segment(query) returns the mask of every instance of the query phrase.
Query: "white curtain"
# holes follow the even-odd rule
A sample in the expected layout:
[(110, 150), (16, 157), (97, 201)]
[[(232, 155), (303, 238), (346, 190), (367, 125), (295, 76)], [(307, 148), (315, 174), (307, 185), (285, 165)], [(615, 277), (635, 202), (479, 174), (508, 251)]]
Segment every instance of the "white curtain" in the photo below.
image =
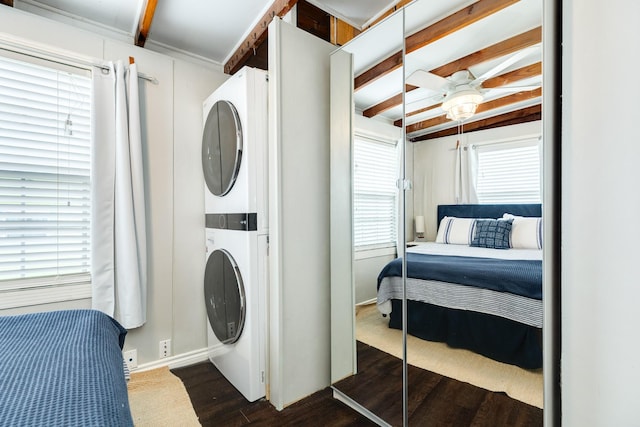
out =
[(463, 149), (461, 145), (459, 138), (456, 143), (456, 155), (454, 183), (455, 193), (455, 203), (458, 204), (464, 203), (462, 195), (462, 153)]
[(477, 148), (473, 145), (467, 145), (464, 151), (466, 154), (466, 162), (463, 159), (462, 164), (466, 163), (466, 166), (463, 170), (462, 180), (463, 184), (463, 192), (465, 200), (465, 203), (478, 204), (477, 189)]
[(472, 145), (465, 145), (463, 135), (459, 135), (455, 150), (456, 154), (454, 183), (455, 191), (455, 200), (456, 204), (473, 204), (478, 203), (476, 188), (477, 168), (477, 156), (476, 151)]
[(146, 320), (146, 293), (147, 270), (145, 206), (137, 65), (131, 64), (127, 72), (121, 61), (109, 64), (110, 70), (106, 72), (98, 67), (93, 70), (92, 165), (92, 269), (93, 307), (112, 316), (128, 329), (142, 326)]

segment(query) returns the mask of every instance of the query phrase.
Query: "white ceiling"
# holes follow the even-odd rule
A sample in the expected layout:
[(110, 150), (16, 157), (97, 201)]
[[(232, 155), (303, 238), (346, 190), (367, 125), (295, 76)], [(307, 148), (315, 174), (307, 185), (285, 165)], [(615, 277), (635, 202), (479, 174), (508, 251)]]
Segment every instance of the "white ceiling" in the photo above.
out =
[[(223, 65), (275, 0), (160, 0), (157, 4), (151, 27), (145, 44), (146, 48), (163, 51), (175, 51)], [(132, 40), (135, 35), (140, 15), (147, 0), (14, 0), (14, 7), (57, 20), (93, 29), (98, 28), (103, 31), (113, 31)], [(379, 16), (399, 1), (397, 0), (309, 0), (312, 4), (358, 27), (365, 25)]]
[[(274, 0), (237, 0), (232, 2), (219, 0), (159, 0), (149, 34), (146, 40), (145, 48), (162, 52), (174, 52), (222, 65), (226, 63), (241, 43), (271, 6)], [(355, 94), (356, 110), (362, 112), (402, 92), (404, 78), (417, 69), (428, 71), (540, 26), (542, 22), (542, 0), (521, 0), (499, 11), (472, 23), (453, 33), (448, 34), (407, 55), (404, 62), (406, 75), (400, 69), (387, 73), (358, 89)], [(403, 48), (404, 35), (412, 34), (441, 20), (479, 0), (423, 0), (413, 2), (406, 7), (404, 15), (399, 13), (389, 16), (348, 43), (342, 48), (354, 54), (354, 67), (356, 76)], [(108, 32), (133, 43), (139, 19), (147, 0), (14, 0), (14, 7), (33, 13), (95, 31)], [(314, 5), (358, 27), (366, 26), (394, 6), (399, 0), (306, 0)], [(415, 114), (408, 113), (439, 103), (428, 90), (422, 88), (406, 93), (407, 126), (444, 115), (441, 107)], [(471, 74), (478, 76), (505, 60), (509, 54), (467, 66)], [(501, 72), (507, 72), (541, 61), (541, 48), (532, 51)], [(540, 99), (528, 99), (497, 110), (475, 115), (475, 120), (505, 111), (514, 111), (533, 104), (540, 104)], [(403, 106), (399, 105), (378, 113), (375, 118), (394, 123), (403, 116)], [(517, 86), (531, 85), (537, 87), (541, 86), (541, 75), (532, 79), (518, 82)], [(429, 124), (429, 132), (454, 126), (452, 122)], [(483, 91), (485, 102), (504, 96), (496, 91)], [(428, 132), (425, 128), (417, 133)]]

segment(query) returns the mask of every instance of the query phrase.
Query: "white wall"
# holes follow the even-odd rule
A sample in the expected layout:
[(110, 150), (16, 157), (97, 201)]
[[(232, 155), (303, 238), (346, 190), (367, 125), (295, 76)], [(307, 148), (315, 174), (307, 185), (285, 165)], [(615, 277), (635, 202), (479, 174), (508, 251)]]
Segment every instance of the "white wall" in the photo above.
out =
[[(149, 234), (148, 309), (147, 322), (143, 327), (130, 331), (126, 340), (125, 349), (138, 349), (138, 364), (146, 363), (158, 360), (158, 342), (163, 339), (172, 338), (174, 355), (206, 348), (206, 317), (202, 290), (204, 259), (203, 181), (200, 164), (200, 135), (202, 124), (202, 102), (226, 77), (218, 67), (193, 64), (73, 27), (39, 17), (8, 7), (1, 7), (0, 12), (0, 32), (81, 55), (99, 59), (128, 61), (128, 56), (134, 56), (140, 72), (155, 77), (160, 83), (156, 85), (140, 80), (141, 107), (143, 120), (143, 144), (147, 198), (147, 222)], [(90, 300), (82, 300), (66, 303), (9, 310), (0, 314), (67, 308), (90, 307)]]
[(428, 240), (434, 241), (437, 233), (437, 204), (455, 204), (455, 188), (454, 183), (456, 155), (456, 141), (460, 140), (462, 147), (485, 142), (497, 141), (529, 136), (538, 136), (542, 134), (541, 121), (536, 121), (522, 124), (473, 132), (463, 134), (461, 139), (456, 135), (418, 142), (413, 144), (414, 157), (413, 162), (413, 191), (414, 215), (407, 219), (412, 220), (415, 215), (424, 215), (426, 232), (424, 237)]
[(561, 374), (563, 426), (640, 426), (637, 408), (640, 401), (640, 342), (638, 338), (640, 289), (637, 268), (639, 257), (640, 229), (637, 225), (640, 209), (640, 167), (640, 132), (638, 127), (640, 88), (634, 77), (640, 66), (640, 58), (635, 52), (633, 43), (640, 39), (638, 21), (640, 2), (629, 0), (614, 0), (603, 2), (563, 0), (562, 143), (562, 304), (562, 325)]

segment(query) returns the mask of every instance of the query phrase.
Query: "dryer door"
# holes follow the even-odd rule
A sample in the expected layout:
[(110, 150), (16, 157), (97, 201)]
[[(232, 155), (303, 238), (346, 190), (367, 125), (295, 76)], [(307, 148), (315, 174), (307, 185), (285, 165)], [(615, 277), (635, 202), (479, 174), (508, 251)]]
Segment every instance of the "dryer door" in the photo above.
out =
[(245, 290), (240, 271), (233, 257), (226, 250), (214, 250), (208, 258), (205, 271), (204, 290), (208, 319), (214, 333), (220, 342), (224, 344), (232, 344), (240, 338), (244, 326), (246, 310)]
[(216, 102), (209, 112), (204, 127), (202, 145), (202, 164), (206, 185), (211, 193), (218, 196), (223, 196), (229, 192), (235, 183), (241, 165), (243, 144), (243, 137), (240, 119), (236, 109), (232, 103), (224, 100)]

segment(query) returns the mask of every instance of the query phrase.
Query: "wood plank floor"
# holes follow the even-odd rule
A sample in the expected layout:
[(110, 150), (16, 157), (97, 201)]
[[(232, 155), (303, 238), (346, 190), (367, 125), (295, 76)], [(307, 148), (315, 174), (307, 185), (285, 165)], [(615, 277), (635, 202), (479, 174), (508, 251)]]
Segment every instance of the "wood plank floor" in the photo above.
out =
[[(191, 366), (172, 370), (184, 383), (200, 422), (204, 426), (369, 426), (376, 425), (333, 398), (331, 388), (324, 389), (278, 412), (265, 400), (249, 403), (220, 373), (210, 362), (204, 362)], [(542, 426), (542, 410), (510, 398), (502, 393), (495, 393), (421, 369), (409, 366), (409, 425), (414, 426), (519, 426)], [(394, 426), (402, 425), (401, 408), (401, 360), (358, 341), (358, 374), (336, 384), (337, 388), (365, 406)]]
[(224, 377), (210, 362), (204, 362), (187, 367), (175, 369), (171, 371), (183, 381), (200, 422), (204, 426), (311, 426), (374, 426), (376, 425), (332, 397), (332, 391), (328, 388), (320, 391), (290, 406), (279, 412), (267, 401), (263, 399), (252, 403), (247, 401)]
[[(409, 426), (517, 426), (521, 427), (542, 426), (542, 410), (511, 398), (503, 393), (496, 393), (419, 368), (409, 365), (408, 374), (409, 387), (408, 396)], [(402, 364), (401, 360), (368, 345), (358, 342), (357, 347), (359, 373), (335, 384), (335, 387), (394, 426), (402, 424), (402, 409), (401, 405), (402, 387)]]

